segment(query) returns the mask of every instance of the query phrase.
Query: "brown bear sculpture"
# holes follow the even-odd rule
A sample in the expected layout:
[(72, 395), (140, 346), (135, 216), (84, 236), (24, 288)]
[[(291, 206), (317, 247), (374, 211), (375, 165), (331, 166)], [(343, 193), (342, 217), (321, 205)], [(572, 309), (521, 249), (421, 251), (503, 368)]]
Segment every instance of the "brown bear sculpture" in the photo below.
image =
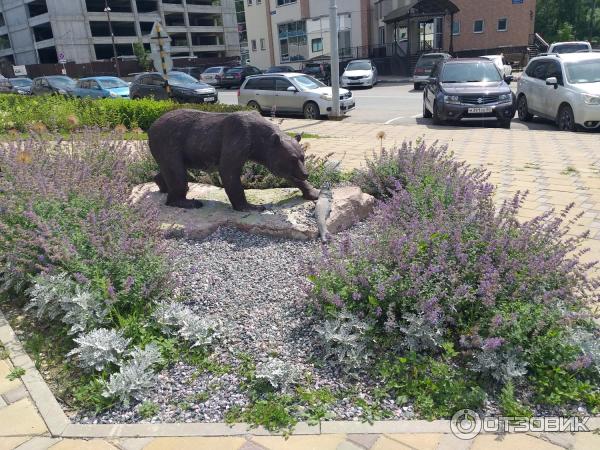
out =
[(203, 202), (185, 198), (188, 190), (187, 169), (218, 170), (227, 195), (234, 209), (239, 211), (262, 210), (263, 207), (252, 205), (247, 202), (241, 181), (242, 168), (247, 161), (253, 161), (263, 165), (275, 175), (287, 179), (300, 189), (305, 199), (317, 200), (319, 192), (307, 181), (308, 177), (304, 162), (304, 152), (299, 143), (300, 137), (293, 139), (256, 112), (212, 113), (186, 109), (179, 109), (167, 113), (154, 122), (148, 132), (150, 150), (160, 169), (155, 179), (160, 191), (167, 194), (166, 205), (183, 208), (200, 208)]

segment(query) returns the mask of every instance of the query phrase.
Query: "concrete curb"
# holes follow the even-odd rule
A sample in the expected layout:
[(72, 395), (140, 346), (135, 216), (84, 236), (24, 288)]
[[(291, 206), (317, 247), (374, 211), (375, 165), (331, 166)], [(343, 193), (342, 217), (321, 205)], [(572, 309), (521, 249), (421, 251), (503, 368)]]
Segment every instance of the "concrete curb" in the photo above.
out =
[[(22, 367), (26, 372), (21, 379), (41, 417), (47, 426), (52, 438), (131, 438), (154, 437), (220, 437), (249, 435), (260, 436), (280, 436), (287, 433), (273, 433), (261, 427), (251, 429), (248, 424), (204, 423), (122, 424), (77, 424), (71, 423), (30, 358), (25, 352), (16, 335), (2, 313), (0, 311), (0, 341), (9, 353), (9, 357), (14, 366)], [(451, 434), (450, 420), (427, 421), (423, 420), (400, 420), (398, 421), (377, 421), (370, 423), (355, 421), (323, 421), (314, 426), (304, 422), (297, 423), (291, 435), (362, 434), (399, 434), (404, 433), (417, 434), (426, 433)], [(587, 423), (590, 430), (600, 429), (600, 417), (592, 417)]]

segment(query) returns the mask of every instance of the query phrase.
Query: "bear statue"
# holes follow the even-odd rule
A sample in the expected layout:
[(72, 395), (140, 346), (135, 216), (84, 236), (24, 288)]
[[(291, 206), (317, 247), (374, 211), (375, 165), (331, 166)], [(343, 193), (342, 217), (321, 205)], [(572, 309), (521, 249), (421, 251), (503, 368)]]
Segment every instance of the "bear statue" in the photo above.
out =
[(300, 135), (293, 139), (283, 132), (274, 124), (264, 118), (258, 112), (212, 113), (186, 109), (179, 109), (167, 113), (154, 122), (148, 132), (150, 150), (160, 169), (155, 179), (160, 191), (167, 194), (166, 205), (188, 209), (201, 207), (203, 202), (186, 198), (188, 187), (187, 169), (218, 170), (227, 195), (234, 209), (240, 211), (263, 210), (263, 207), (252, 205), (247, 202), (241, 181), (242, 168), (247, 161), (253, 161), (263, 165), (275, 175), (287, 179), (301, 190), (304, 199), (316, 200), (320, 193), (307, 181), (308, 177), (304, 162), (304, 152), (299, 143)]

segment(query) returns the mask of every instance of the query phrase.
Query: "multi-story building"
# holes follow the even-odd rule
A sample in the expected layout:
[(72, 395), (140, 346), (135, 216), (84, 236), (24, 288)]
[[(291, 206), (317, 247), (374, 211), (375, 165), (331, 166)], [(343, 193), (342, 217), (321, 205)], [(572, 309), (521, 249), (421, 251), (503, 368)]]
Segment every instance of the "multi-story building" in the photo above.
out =
[(80, 63), (112, 58), (113, 54), (110, 24), (115, 37), (116, 49), (119, 56), (133, 55), (132, 43), (142, 42), (149, 48), (149, 34), (155, 21), (160, 21), (165, 27), (171, 38), (172, 56), (223, 57), (240, 55), (240, 48), (234, 0), (0, 0), (0, 58), (6, 58), (14, 64), (56, 63), (60, 54), (67, 60)]
[[(436, 50), (450, 51), (458, 55), (492, 53), (496, 51), (524, 51), (534, 30), (536, 0), (337, 0), (338, 12), (338, 32), (341, 58), (362, 58), (366, 57), (396, 59), (394, 67), (410, 67), (410, 63), (422, 52)], [(330, 44), (329, 33), (329, 2), (325, 0), (246, 0), (246, 23), (251, 64), (263, 68), (274, 65), (295, 63), (321, 56), (328, 57)]]

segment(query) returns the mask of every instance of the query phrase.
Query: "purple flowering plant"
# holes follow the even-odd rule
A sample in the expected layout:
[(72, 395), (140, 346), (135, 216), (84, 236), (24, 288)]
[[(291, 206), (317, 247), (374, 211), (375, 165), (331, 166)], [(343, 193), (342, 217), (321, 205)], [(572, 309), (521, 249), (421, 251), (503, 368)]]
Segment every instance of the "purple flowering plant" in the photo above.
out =
[[(363, 188), (381, 199), (371, 222), (372, 233), (361, 241), (350, 242), (346, 237), (334, 247), (330, 247), (311, 269), (312, 295), (326, 317), (336, 316), (344, 309), (374, 322), (371, 333), (376, 343), (374, 349), (389, 360), (411, 354), (449, 364), (493, 396), (508, 381), (525, 386), (531, 402), (561, 404), (584, 403), (593, 409), (600, 407), (600, 398), (598, 370), (591, 367), (590, 345), (575, 345), (570, 337), (577, 328), (586, 329), (591, 336), (598, 335), (598, 327), (593, 321), (589, 306), (598, 300), (599, 279), (589, 275), (596, 263), (583, 261), (582, 256), (588, 251), (580, 247), (587, 234), (573, 235), (571, 231), (579, 216), (573, 213), (573, 204), (558, 213), (548, 212), (528, 221), (518, 220), (518, 214), (527, 194), (519, 193), (496, 209), (493, 199), (494, 189), (485, 171), (455, 160), (445, 146), (418, 141), (376, 154), (355, 178)], [(575, 384), (572, 394), (561, 397), (565, 383), (557, 383), (556, 367)], [(448, 359), (444, 349), (449, 344), (457, 353)]]

